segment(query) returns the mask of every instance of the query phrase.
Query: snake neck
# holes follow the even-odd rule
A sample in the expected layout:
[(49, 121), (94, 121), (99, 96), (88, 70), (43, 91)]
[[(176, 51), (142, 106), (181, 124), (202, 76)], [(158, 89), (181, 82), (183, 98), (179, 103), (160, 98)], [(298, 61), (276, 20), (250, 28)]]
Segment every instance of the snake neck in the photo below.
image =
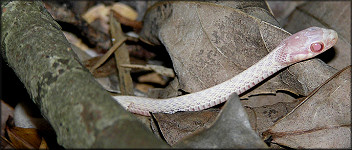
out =
[(229, 90), (238, 94), (239, 95), (248, 90), (259, 83), (280, 70), (286, 67), (287, 67), (287, 65), (278, 63), (275, 58), (276, 55), (274, 51), (273, 53), (270, 53), (258, 62), (245, 70), (239, 74), (225, 82), (220, 85), (220, 87), (231, 87)]
[[(205, 102), (209, 100), (210, 101), (215, 98), (222, 99), (222, 101), (217, 103), (220, 103), (226, 101), (229, 96), (234, 93), (238, 94), (239, 95), (246, 91), (250, 89), (265, 79), (274, 74), (278, 71), (286, 67), (287, 67), (287, 65), (278, 63), (275, 58), (276, 54), (274, 53), (280, 51), (276, 51), (271, 53), (270, 53), (258, 62), (234, 77), (222, 83), (207, 89), (194, 93), (195, 97), (195, 100), (197, 96), (204, 95), (205, 95), (210, 97), (204, 97), (204, 100), (196, 100), (200, 103)], [(214, 96), (208, 96), (212, 94)]]

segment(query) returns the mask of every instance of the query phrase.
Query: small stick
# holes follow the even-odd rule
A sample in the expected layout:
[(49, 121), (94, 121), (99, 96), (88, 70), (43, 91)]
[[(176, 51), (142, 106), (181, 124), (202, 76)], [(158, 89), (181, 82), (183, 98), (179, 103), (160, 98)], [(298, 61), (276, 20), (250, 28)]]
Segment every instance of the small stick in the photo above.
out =
[(92, 72), (97, 68), (101, 66), (101, 64), (103, 64), (117, 49), (118, 48), (128, 39), (126, 38), (122, 38), (124, 39), (121, 39), (115, 43), (113, 45), (98, 61), (93, 67), (89, 69), (90, 71), (91, 72)]
[(122, 64), (119, 66), (127, 68), (141, 69), (146, 70), (150, 70), (154, 71), (159, 74), (169, 77), (175, 77), (175, 75), (172, 69), (161, 66), (155, 65), (145, 65), (129, 64)]

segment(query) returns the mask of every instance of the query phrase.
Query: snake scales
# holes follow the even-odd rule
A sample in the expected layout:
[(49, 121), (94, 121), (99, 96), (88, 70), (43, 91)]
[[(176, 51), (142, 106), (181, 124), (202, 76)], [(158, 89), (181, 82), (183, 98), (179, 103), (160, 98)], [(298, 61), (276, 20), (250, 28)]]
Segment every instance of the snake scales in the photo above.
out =
[(165, 113), (174, 113), (180, 111), (199, 111), (216, 105), (226, 101), (232, 93), (240, 94), (251, 88), (276, 72), (286, 67), (298, 62), (314, 57), (332, 47), (337, 41), (338, 36), (334, 30), (315, 27), (311, 27), (294, 34), (283, 40), (276, 48), (254, 65), (232, 78), (222, 83), (207, 89), (198, 92), (176, 97), (164, 99), (156, 99), (132, 96), (114, 96), (114, 99), (126, 109), (131, 112), (147, 116), (151, 116), (149, 112), (156, 113), (160, 112)]

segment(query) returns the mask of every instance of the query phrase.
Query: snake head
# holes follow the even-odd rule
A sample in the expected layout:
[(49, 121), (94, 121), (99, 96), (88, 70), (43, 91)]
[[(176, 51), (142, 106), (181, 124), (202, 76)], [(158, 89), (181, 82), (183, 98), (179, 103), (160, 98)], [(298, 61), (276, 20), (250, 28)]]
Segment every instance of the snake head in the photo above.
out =
[(330, 48), (336, 44), (338, 37), (337, 33), (334, 30), (321, 28), (319, 27), (311, 27), (296, 33), (283, 40), (279, 47), (280, 47), (279, 55), (277, 55), (276, 60), (281, 63), (286, 64), (291, 64), (308, 59), (315, 57), (317, 55), (322, 53)]

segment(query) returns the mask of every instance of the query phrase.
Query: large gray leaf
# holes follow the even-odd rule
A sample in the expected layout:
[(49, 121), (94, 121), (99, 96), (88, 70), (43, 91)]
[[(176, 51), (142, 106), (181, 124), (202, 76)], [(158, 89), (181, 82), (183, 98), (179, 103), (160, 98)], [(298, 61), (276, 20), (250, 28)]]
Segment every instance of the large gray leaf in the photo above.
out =
[(273, 142), (293, 148), (351, 148), (351, 87), (350, 89), (351, 81), (351, 65), (342, 70), (334, 76), (327, 80), (325, 84), (318, 88), (313, 92), (285, 117), (281, 119), (277, 122), (264, 133), (264, 134), (267, 139), (270, 135)]

